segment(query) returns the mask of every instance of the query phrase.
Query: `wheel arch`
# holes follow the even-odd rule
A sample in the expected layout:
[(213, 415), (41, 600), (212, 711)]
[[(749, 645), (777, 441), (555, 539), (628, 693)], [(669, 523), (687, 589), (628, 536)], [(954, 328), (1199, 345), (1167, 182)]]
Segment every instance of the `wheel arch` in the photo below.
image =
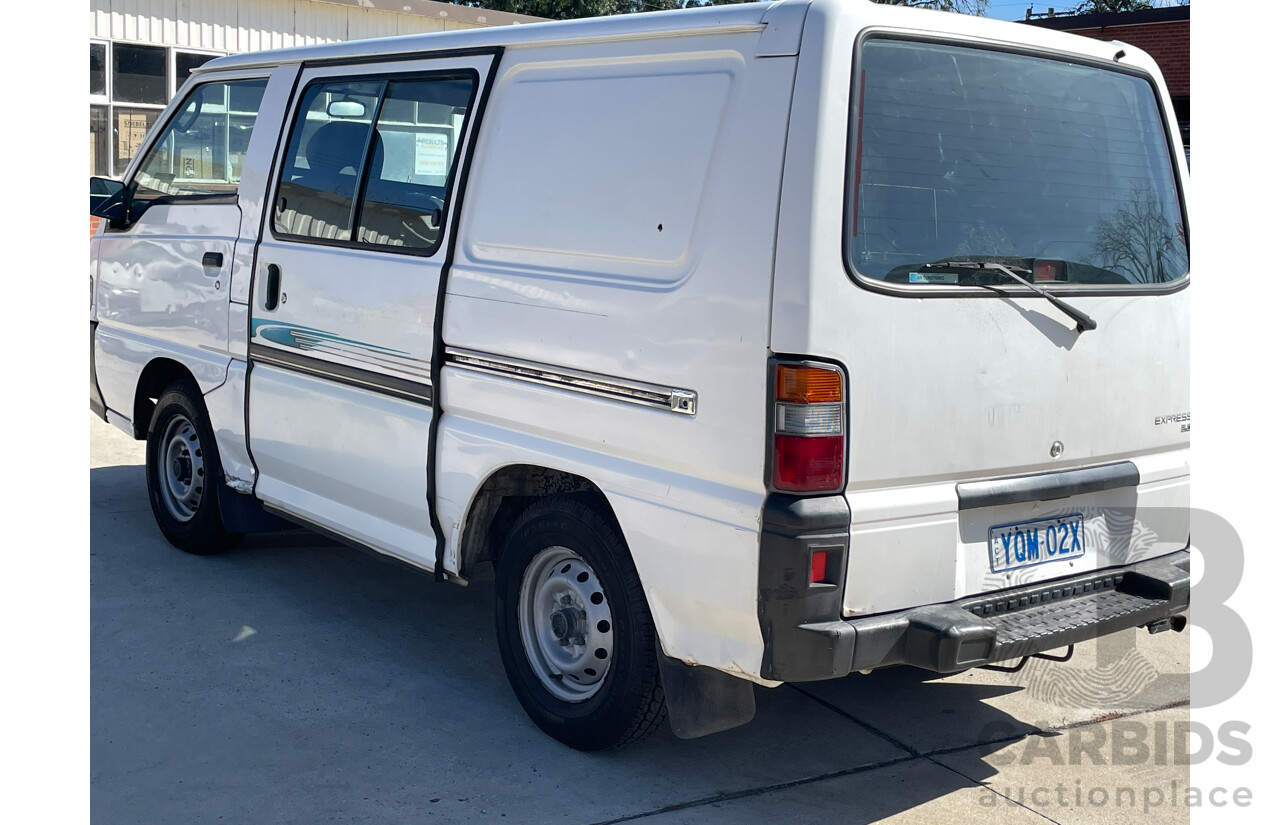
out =
[(502, 546), (519, 516), (536, 501), (555, 495), (573, 494), (588, 502), (616, 527), (625, 542), (625, 537), (615, 511), (601, 488), (588, 478), (575, 473), (534, 464), (511, 464), (494, 469), (477, 488), (462, 520), (459, 548), (459, 573), (465, 577), (479, 562), (497, 562)]
[[(198, 389), (199, 385), (190, 369), (174, 359), (163, 357), (157, 357), (148, 362), (139, 377), (135, 390), (132, 414), (133, 437), (138, 440), (146, 439), (151, 420), (155, 410), (156, 403), (167, 387), (180, 380), (188, 380)], [(198, 392), (195, 400), (203, 404), (203, 394)]]

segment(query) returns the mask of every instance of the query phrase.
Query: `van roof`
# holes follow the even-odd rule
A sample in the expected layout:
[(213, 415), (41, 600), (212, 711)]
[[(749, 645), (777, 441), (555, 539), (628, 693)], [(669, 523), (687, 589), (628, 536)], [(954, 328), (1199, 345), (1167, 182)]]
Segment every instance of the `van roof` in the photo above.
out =
[(347, 61), (499, 47), (517, 48), (557, 43), (573, 43), (654, 37), (663, 35), (760, 30), (767, 24), (778, 26), (780, 39), (796, 47), (806, 16), (821, 15), (827, 22), (854, 11), (868, 25), (882, 25), (904, 31), (942, 32), (1052, 50), (1065, 54), (1080, 54), (1099, 59), (1110, 59), (1121, 44), (1129, 50), (1128, 64), (1136, 64), (1154, 74), (1159, 71), (1149, 56), (1132, 46), (1115, 41), (1109, 43), (1062, 32), (976, 16), (860, 0), (781, 0), (772, 3), (754, 2), (687, 9), (477, 28), (340, 42), (276, 50), (237, 54), (215, 59), (196, 69), (194, 73), (270, 67), (291, 63)]
[(300, 62), (345, 60), (444, 50), (459, 50), (500, 46), (515, 47), (553, 42), (644, 37), (663, 34), (713, 30), (761, 28), (768, 11), (777, 6), (807, 6), (812, 0), (782, 0), (774, 3), (746, 3), (698, 8), (467, 29), (377, 38), (231, 55), (213, 60), (198, 68), (197, 72), (258, 67)]

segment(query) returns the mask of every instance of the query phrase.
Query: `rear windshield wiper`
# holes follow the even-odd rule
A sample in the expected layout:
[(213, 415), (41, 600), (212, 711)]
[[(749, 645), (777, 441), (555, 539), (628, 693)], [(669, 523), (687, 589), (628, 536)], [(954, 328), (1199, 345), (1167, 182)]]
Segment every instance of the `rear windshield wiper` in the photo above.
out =
[[(1076, 322), (1078, 333), (1097, 328), (1097, 322), (1085, 313), (1043, 289), (1005, 265), (992, 261), (976, 260), (959, 260), (957, 261), (943, 261), (924, 265), (922, 269), (994, 270), (1005, 274), (1014, 280), (1026, 286), (1046, 299), (1057, 308)], [(1030, 270), (1018, 266), (1025, 274), (1031, 274)]]

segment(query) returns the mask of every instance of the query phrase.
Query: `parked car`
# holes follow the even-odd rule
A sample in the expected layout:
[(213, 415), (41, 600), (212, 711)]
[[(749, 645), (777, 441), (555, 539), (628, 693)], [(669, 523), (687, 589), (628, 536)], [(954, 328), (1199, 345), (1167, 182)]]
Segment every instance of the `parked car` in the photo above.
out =
[(1034, 656), (1127, 628), (1182, 629), (1189, 593), (1188, 257), (1182, 159), (1169, 97), (1154, 61), (1138, 49), (1009, 23), (863, 2), (790, 1), (464, 31), (221, 57), (196, 69), (135, 157), (92, 245), (91, 409), (146, 444), (148, 494), (161, 532), (183, 551), (215, 553), (277, 517), (315, 528), (458, 583), (495, 566), (497, 639), (512, 688), (536, 724), (570, 746), (589, 750), (634, 741), (669, 719), (678, 736), (699, 737), (752, 718), (755, 687), (833, 678), (903, 663), (946, 673)]

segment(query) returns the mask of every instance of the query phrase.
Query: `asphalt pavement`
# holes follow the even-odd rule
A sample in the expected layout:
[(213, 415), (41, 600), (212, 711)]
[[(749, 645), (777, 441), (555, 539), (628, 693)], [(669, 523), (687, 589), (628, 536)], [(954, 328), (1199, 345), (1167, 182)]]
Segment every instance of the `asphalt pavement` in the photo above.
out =
[(1190, 634), (1130, 632), (1079, 647), (1068, 664), (1034, 661), (1017, 674), (978, 670), (943, 678), (907, 667), (775, 689), (757, 688), (757, 717), (747, 726), (698, 740), (680, 741), (666, 727), (640, 744), (615, 752), (580, 754), (545, 736), (524, 714), (505, 679), (495, 643), (491, 581), (459, 587), (301, 530), (250, 537), (228, 554), (199, 558), (174, 549), (160, 536), (146, 499), (142, 443), (91, 417), (91, 804), (94, 823), (578, 823), (927, 823), (948, 822), (1187, 823)]

